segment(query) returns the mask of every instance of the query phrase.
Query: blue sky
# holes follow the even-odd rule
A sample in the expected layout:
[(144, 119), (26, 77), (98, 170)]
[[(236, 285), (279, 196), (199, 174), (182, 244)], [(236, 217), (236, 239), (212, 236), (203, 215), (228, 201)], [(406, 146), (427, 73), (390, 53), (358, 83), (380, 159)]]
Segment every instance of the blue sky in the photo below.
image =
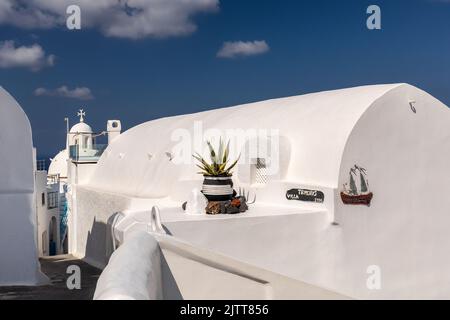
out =
[[(217, 10), (190, 8), (187, 27), (181, 17), (181, 34), (164, 34), (165, 27), (174, 25), (171, 21), (162, 22), (163, 30), (133, 38), (132, 30), (125, 36), (111, 35), (114, 26), (98, 13), (88, 27), (83, 27), (83, 8), (82, 4), (82, 30), (70, 31), (56, 18), (54, 24), (44, 27), (32, 19), (27, 26), (12, 21), (11, 14), (0, 16), (0, 41), (13, 47), (39, 45), (45, 53), (38, 67), (2, 65), (0, 56), (0, 84), (17, 99), (28, 115), (32, 124), (35, 145), (40, 155), (53, 155), (64, 146), (65, 135), (64, 117), (69, 116), (72, 124), (77, 121), (76, 112), (81, 106), (87, 111), (87, 121), (96, 131), (104, 130), (107, 119), (120, 119), (125, 129), (151, 119), (271, 98), (370, 84), (405, 82), (418, 86), (450, 106), (450, 1), (426, 0), (391, 0), (387, 1), (337, 0), (280, 1), (260, 0), (221, 0)], [(234, 58), (223, 58), (216, 56), (225, 41), (264, 41), (270, 49), (258, 54)], [(77, 87), (89, 89), (94, 99), (84, 100), (52, 94), (35, 95), (36, 88), (45, 88), (47, 93), (62, 86), (72, 90)], [(372, 4), (380, 5), (382, 15), (382, 29), (370, 31), (366, 28), (366, 8)], [(0, 0), (0, 11), (3, 5), (14, 0)], [(137, 26), (136, 32), (144, 30), (146, 26)], [(39, 3), (45, 0), (33, 0), (39, 10)], [(211, 3), (219, 0), (200, 0)], [(195, 24), (196, 30), (188, 29)]]

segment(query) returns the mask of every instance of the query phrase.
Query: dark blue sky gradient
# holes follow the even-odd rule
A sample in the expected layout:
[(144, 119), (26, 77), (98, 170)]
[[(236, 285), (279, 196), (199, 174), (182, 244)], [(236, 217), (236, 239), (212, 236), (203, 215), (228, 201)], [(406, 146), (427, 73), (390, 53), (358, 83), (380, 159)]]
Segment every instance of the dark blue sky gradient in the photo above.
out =
[[(76, 120), (76, 110), (82, 105), (87, 113), (87, 122), (97, 131), (103, 130), (108, 119), (121, 119), (125, 129), (148, 120), (162, 117), (272, 98), (368, 84), (406, 82), (420, 87), (450, 106), (450, 3), (430, 0), (396, 0), (380, 1), (346, 0), (273, 1), (265, 0), (222, 0), (220, 13), (200, 15), (195, 18), (199, 30), (189, 36), (164, 39), (129, 40), (105, 37), (95, 30), (89, 29), (74, 32), (63, 29), (43, 30), (26, 30), (0, 26), (0, 40), (13, 40), (22, 45), (40, 44), (46, 52), (57, 55), (55, 66), (34, 73), (26, 69), (0, 69), (0, 85), (7, 89), (20, 103), (28, 115), (32, 124), (35, 144), (39, 154), (51, 155), (63, 148), (65, 140), (64, 117), (70, 116), (72, 125)], [(223, 41), (265, 40), (272, 50), (264, 55), (235, 59), (217, 59), (216, 54)], [(84, 101), (53, 97), (35, 97), (32, 92), (38, 87), (55, 88), (62, 85), (90, 87), (95, 97), (94, 101)], [(382, 10), (382, 31), (369, 31), (366, 27), (366, 7), (371, 4), (378, 4)]]

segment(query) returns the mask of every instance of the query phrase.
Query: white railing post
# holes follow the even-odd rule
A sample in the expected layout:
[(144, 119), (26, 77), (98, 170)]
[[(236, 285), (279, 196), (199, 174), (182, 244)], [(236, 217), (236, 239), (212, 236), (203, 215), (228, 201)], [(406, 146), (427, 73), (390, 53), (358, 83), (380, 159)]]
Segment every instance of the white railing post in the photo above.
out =
[(166, 232), (163, 227), (161, 222), (160, 211), (158, 207), (157, 206), (153, 206), (151, 211), (150, 220), (149, 226), (150, 228), (149, 232), (151, 233), (166, 234)]

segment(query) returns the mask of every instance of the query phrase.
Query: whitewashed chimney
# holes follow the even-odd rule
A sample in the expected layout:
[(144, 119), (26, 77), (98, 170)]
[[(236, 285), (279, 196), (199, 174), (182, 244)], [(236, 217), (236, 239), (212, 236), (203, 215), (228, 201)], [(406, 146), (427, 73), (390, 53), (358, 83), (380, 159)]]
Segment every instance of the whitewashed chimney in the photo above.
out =
[(121, 124), (120, 120), (108, 120), (107, 124), (108, 144), (108, 145), (117, 137), (121, 134)]

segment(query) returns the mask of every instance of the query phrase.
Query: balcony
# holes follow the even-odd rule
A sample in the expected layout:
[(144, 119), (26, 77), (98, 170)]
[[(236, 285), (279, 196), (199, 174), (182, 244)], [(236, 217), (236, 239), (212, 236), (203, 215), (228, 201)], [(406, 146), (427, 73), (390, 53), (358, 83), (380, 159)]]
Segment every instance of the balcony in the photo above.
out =
[(79, 145), (73, 145), (69, 147), (69, 156), (72, 161), (77, 162), (97, 162), (103, 153), (107, 146), (107, 145), (96, 144), (89, 148), (82, 148), (81, 149)]

